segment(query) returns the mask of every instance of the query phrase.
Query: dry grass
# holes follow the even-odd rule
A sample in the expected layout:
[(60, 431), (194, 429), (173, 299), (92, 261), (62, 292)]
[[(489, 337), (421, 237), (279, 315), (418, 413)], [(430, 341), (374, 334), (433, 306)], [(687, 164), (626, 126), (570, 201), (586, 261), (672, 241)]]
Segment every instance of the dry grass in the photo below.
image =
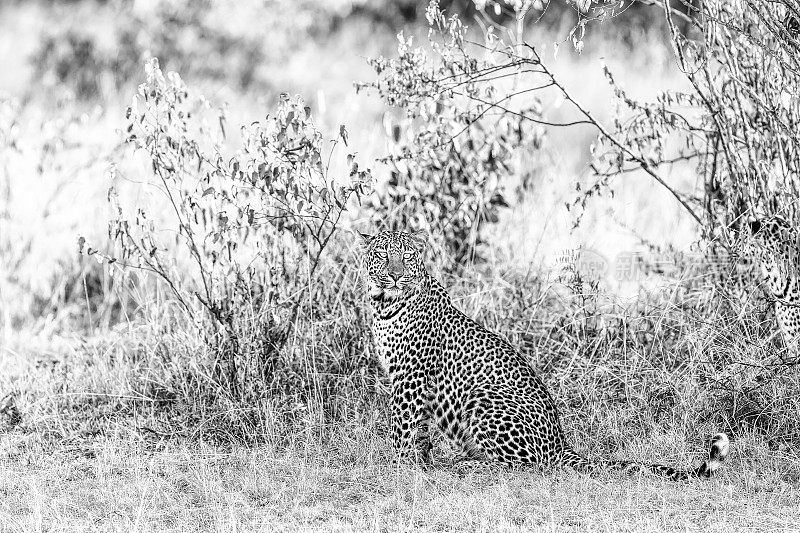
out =
[[(606, 335), (573, 312), (570, 321), (553, 322), (557, 308), (530, 284), (477, 277), (465, 278), (453, 291), (458, 304), (532, 354), (562, 409), (566, 431), (579, 450), (591, 456), (688, 465), (701, 459), (709, 434), (724, 428), (735, 436), (730, 459), (715, 480), (674, 484), (646, 475), (630, 477), (612, 473), (591, 477), (564, 471), (490, 471), (461, 473), (449, 466), (449, 449), (440, 441), (435, 467), (423, 470), (412, 465), (397, 465), (387, 435), (383, 382), (373, 366), (358, 374), (331, 376), (308, 374), (313, 386), (292, 400), (243, 405), (219, 400), (203, 407), (196, 391), (179, 387), (198, 379), (181, 361), (201, 355), (206, 347), (180, 330), (165, 334), (163, 327), (135, 326), (98, 337), (62, 338), (21, 337), (5, 345), (0, 356), (0, 390), (11, 390), (20, 417), (0, 438), (0, 521), (8, 531), (168, 531), (203, 530), (226, 531), (452, 531), (564, 531), (794, 530), (800, 517), (797, 504), (800, 459), (795, 448), (798, 404), (785, 393), (797, 389), (797, 373), (788, 369), (777, 379), (768, 379), (775, 405), (759, 405), (761, 419), (735, 413), (722, 383), (740, 391), (764, 370), (757, 365), (758, 349), (740, 341), (744, 330), (715, 323), (718, 336), (700, 332), (669, 340), (674, 330), (693, 326), (679, 322), (688, 316), (662, 304), (627, 316), (629, 333), (613, 328), (610, 312), (604, 314)], [(734, 352), (744, 364), (709, 368), (703, 358), (724, 359)], [(647, 320), (657, 323), (652, 341), (635, 342)], [(301, 339), (301, 357), (317, 357), (313, 339)], [(541, 302), (520, 320), (525, 303)], [(318, 391), (333, 384), (329, 397), (321, 400)], [(261, 417), (253, 426), (247, 413)]]
[[(795, 530), (800, 516), (797, 499), (800, 459), (792, 447), (766, 447), (764, 435), (740, 431), (727, 465), (714, 480), (674, 484), (647, 475), (631, 477), (609, 473), (594, 478), (565, 471), (492, 471), (459, 473), (446, 466), (446, 449), (439, 449), (440, 466), (425, 470), (409, 465), (395, 465), (380, 410), (368, 409), (332, 424), (316, 403), (308, 402), (296, 413), (290, 431), (281, 420), (263, 424), (259, 445), (215, 444), (149, 430), (193, 429), (185, 420), (168, 421), (135, 386), (144, 374), (157, 381), (154, 361), (141, 361), (139, 368), (124, 357), (133, 350), (118, 341), (93, 341), (46, 343), (47, 349), (29, 341), (22, 347), (6, 347), (0, 358), (3, 391), (12, 383), (23, 423), (0, 437), (0, 523), (5, 531), (418, 531), (565, 531)], [(567, 429), (583, 452), (682, 465), (698, 460), (704, 444), (699, 434), (713, 428), (680, 420), (658, 424), (643, 433), (621, 419), (636, 416), (636, 407), (605, 408), (597, 399), (566, 418)], [(613, 455), (603, 437), (623, 442)], [(593, 420), (590, 433), (582, 426), (588, 418)]]
[(758, 471), (749, 470), (747, 463), (735, 457), (721, 476), (711, 481), (674, 485), (648, 477), (603, 476), (591, 478), (568, 472), (474, 472), (459, 476), (446, 469), (423, 470), (386, 464), (385, 442), (368, 432), (337, 435), (335, 448), (307, 438), (284, 450), (266, 446), (250, 449), (223, 450), (201, 445), (173, 445), (149, 446), (123, 435), (76, 446), (44, 446), (33, 438), (7, 439), (2, 448), (4, 461), (0, 476), (0, 521), (8, 531), (510, 531), (687, 531), (795, 530), (800, 519), (795, 486), (782, 480), (787, 460), (763, 450), (757, 451)]

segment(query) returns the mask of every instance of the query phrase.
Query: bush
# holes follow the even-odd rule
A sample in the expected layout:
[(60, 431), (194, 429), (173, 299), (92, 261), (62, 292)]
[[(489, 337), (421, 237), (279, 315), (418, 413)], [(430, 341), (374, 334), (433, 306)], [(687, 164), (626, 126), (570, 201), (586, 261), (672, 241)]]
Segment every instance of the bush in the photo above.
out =
[[(124, 200), (110, 193), (117, 217), (110, 223), (109, 236), (118, 248), (112, 256), (89, 247), (86, 252), (113, 264), (155, 275), (168, 287), (177, 302), (206, 336), (206, 341), (213, 349), (213, 360), (208, 362), (216, 387), (235, 399), (252, 400), (272, 385), (273, 372), (304, 301), (317, 297), (317, 285), (325, 283), (319, 275), (324, 253), (347, 212), (371, 186), (370, 172), (359, 167), (353, 154), (340, 155), (337, 146), (348, 142), (344, 126), (329, 150), (313, 122), (311, 110), (301, 99), (282, 95), (274, 114), (241, 128), (239, 149), (230, 154), (226, 146), (225, 113), (189, 90), (176, 73), (163, 74), (155, 59), (147, 64), (147, 81), (141, 85), (128, 112), (127, 143), (147, 158), (152, 172), (147, 181), (148, 191), (161, 197), (148, 206), (138, 205), (134, 213), (126, 212)], [(338, 159), (349, 175), (335, 177), (330, 171), (332, 158)]]
[[(405, 129), (393, 127), (395, 154), (386, 159), (395, 169), (378, 208), (389, 225), (428, 228), (440, 242), (443, 255), (457, 258), (457, 265), (475, 254), (481, 228), (503, 205), (492, 202), (493, 194), (513, 173), (506, 157), (523, 146), (537, 147), (540, 127), (570, 127), (579, 123), (595, 128), (598, 140), (592, 147), (595, 182), (589, 189), (576, 182), (577, 196), (569, 208), (578, 207), (577, 216), (590, 205), (593, 197), (613, 189), (618, 180), (635, 173), (648, 176), (667, 190), (695, 221), (714, 276), (738, 275), (739, 221), (750, 215), (781, 214), (796, 222), (797, 172), (797, 100), (797, 44), (799, 6), (791, 2), (780, 8), (748, 2), (710, 2), (690, 10), (689, 16), (667, 7), (663, 14), (678, 61), (691, 86), (688, 91), (664, 91), (651, 102), (633, 100), (605, 69), (620, 111), (608, 125), (597, 119), (592, 111), (577, 101), (520, 31), (498, 39), (492, 26), (487, 24), (482, 43), (472, 42), (456, 17), (445, 18), (434, 1), (427, 10), (435, 40), (426, 48), (416, 48), (402, 36), (397, 59), (372, 61), (380, 76), (375, 86), (386, 102), (406, 112)], [(735, 300), (731, 290), (719, 291), (705, 281), (679, 281), (680, 299), (665, 305), (679, 307), (682, 317), (713, 316), (716, 324), (731, 321), (726, 331), (734, 332), (743, 320), (763, 324), (763, 313), (751, 299)], [(773, 367), (788, 367), (780, 354), (761, 362), (732, 357), (735, 342), (725, 338), (708, 362), (726, 376), (724, 394), (734, 405), (756, 379), (786, 393), (793, 384), (775, 384)], [(600, 19), (616, 16), (617, 2), (573, 2), (579, 19), (570, 36), (578, 52), (591, 45), (586, 29)], [(534, 98), (539, 91), (556, 91), (576, 118), (557, 124), (544, 117)], [(677, 165), (692, 165), (703, 178), (694, 189), (682, 190), (669, 172)], [(518, 27), (540, 12), (531, 3), (507, 1), (500, 8), (515, 10)], [(502, 136), (508, 124), (510, 131), (535, 131), (537, 135)], [(499, 2), (476, 2), (479, 8), (492, 11)], [(747, 338), (765, 334), (761, 326), (747, 330)], [(511, 105), (520, 94), (534, 105)], [(460, 151), (458, 141), (463, 132), (469, 145)], [(509, 145), (509, 151), (494, 151), (494, 145)], [(691, 24), (680, 31), (675, 19)], [(723, 286), (742, 282), (728, 277)], [(761, 346), (748, 351), (755, 358)], [(501, 164), (492, 168), (495, 153)], [(576, 291), (576, 298), (585, 298), (584, 291)], [(505, 86), (503, 78), (517, 81)], [(579, 320), (567, 313), (566, 321)], [(670, 339), (658, 339), (672, 346)], [(752, 294), (752, 278), (747, 287)]]
[[(664, 92), (653, 102), (640, 102), (630, 98), (606, 71), (623, 112), (599, 138), (596, 167), (603, 180), (625, 174), (636, 168), (644, 170), (668, 187), (702, 225), (704, 235), (731, 250), (738, 239), (739, 222), (748, 217), (780, 214), (793, 221), (797, 220), (795, 199), (800, 185), (796, 176), (799, 167), (797, 129), (800, 112), (795, 98), (800, 60), (797, 33), (800, 4), (788, 2), (777, 10), (773, 4), (721, 0), (704, 2), (692, 10), (690, 20), (696, 31), (687, 34), (678, 30), (677, 21), (687, 18), (668, 9), (664, 11), (677, 61), (690, 84), (690, 90)], [(702, 178), (701, 186), (687, 194), (673, 189), (665, 170), (685, 162), (693, 164)]]
[[(188, 89), (174, 72), (165, 76), (156, 62), (149, 62), (145, 81), (128, 113), (127, 142), (148, 162), (151, 204), (128, 210), (125, 197), (112, 196), (118, 215), (109, 228), (117, 248), (114, 254), (87, 251), (111, 264), (157, 276), (181, 308), (186, 335), (198, 345), (184, 346), (179, 334), (153, 341), (154, 350), (173, 374), (162, 385), (196, 401), (202, 414), (212, 402), (217, 409), (212, 417), (255, 428), (265, 408), (284, 401), (282, 414), (301, 410), (307, 401), (341, 417), (360, 408), (357, 395), (371, 384), (366, 319), (352, 255), (337, 232), (368, 188), (372, 179), (351, 154), (329, 153), (303, 101), (283, 95), (274, 113), (234, 134), (226, 131), (225, 114)], [(623, 112), (611, 125), (602, 124), (568, 92), (541, 59), (536, 49), (523, 41), (506, 42), (487, 32), (482, 43), (473, 42), (457, 18), (446, 18), (434, 3), (427, 10), (434, 37), (427, 49), (401, 37), (398, 58), (372, 60), (379, 78), (371, 87), (405, 115), (400, 124), (390, 124), (392, 153), (384, 160), (394, 169), (387, 185), (360, 213), (387, 227), (425, 229), (433, 235), (439, 260), (451, 271), (482, 255), (482, 231), (500, 216), (511, 179), (522, 172), (517, 156), (539, 148), (544, 127), (565, 127), (579, 123), (597, 127), (596, 186), (578, 194), (581, 206), (632, 170), (642, 171), (665, 186), (698, 221), (712, 227), (711, 209), (703, 212), (702, 189), (686, 194), (674, 188), (663, 171), (679, 161), (702, 162), (716, 178), (733, 175), (720, 159), (714, 167), (709, 144), (688, 145), (675, 142), (687, 134), (713, 141), (711, 121), (734, 120), (742, 113), (704, 114), (700, 93), (671, 93), (660, 96), (655, 103), (637, 103), (615, 84)], [(476, 290), (471, 314), (537, 355), (542, 374), (573, 408), (635, 401), (643, 413), (652, 404), (654, 420), (678, 409), (689, 413), (693, 423), (729, 404), (731, 413), (757, 380), (769, 383), (776, 394), (787, 390), (768, 373), (781, 362), (775, 357), (766, 363), (760, 312), (748, 302), (736, 318), (693, 285), (671, 300), (643, 298), (635, 310), (602, 305), (595, 286), (586, 291), (578, 277), (567, 295), (551, 294), (541, 280), (509, 274), (516, 291)], [(580, 116), (573, 122), (554, 124), (544, 118), (534, 94), (541, 89), (558, 90)], [(575, 48), (584, 47), (582, 25), (573, 32)], [(343, 127), (333, 149), (348, 144)], [(679, 108), (693, 105), (693, 115), (683, 116)], [(751, 196), (764, 204), (763, 191)], [(346, 168), (346, 175), (336, 176), (335, 168)], [(780, 405), (794, 405), (788, 396)], [(675, 30), (673, 40), (685, 39)]]
[[(420, 229), (430, 233), (436, 244), (437, 262), (449, 270), (462, 267), (469, 261), (482, 259), (483, 225), (497, 222), (500, 211), (509, 205), (505, 197), (509, 179), (520, 171), (519, 162), (526, 152), (539, 148), (542, 132), (529, 118), (539, 116), (539, 101), (524, 98), (524, 91), (516, 95), (501, 94), (495, 77), (497, 57), (490, 51), (486, 59), (476, 59), (483, 45), (469, 42), (466, 29), (455, 15), (448, 19), (433, 1), (427, 13), (431, 29), (430, 54), (424, 47), (414, 47), (412, 40), (399, 35), (398, 58), (378, 58), (370, 61), (380, 78), (371, 85), (388, 105), (403, 110), (405, 118), (399, 123), (389, 125), (391, 155), (382, 160), (393, 168), (386, 189), (380, 191), (372, 205), (376, 222), (389, 227)], [(514, 84), (523, 73), (511, 73), (504, 82)]]

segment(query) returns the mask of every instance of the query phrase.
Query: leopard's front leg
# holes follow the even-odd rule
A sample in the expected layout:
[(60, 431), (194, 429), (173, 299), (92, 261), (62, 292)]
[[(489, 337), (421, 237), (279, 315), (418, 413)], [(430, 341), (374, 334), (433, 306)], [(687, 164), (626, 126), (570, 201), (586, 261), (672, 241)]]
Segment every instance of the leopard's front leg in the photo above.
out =
[(429, 463), (431, 450), (430, 427), (431, 412), (429, 398), (424, 377), (421, 373), (398, 373), (392, 376), (391, 399), (391, 416), (392, 438), (395, 448), (401, 457), (413, 459), (423, 463)]

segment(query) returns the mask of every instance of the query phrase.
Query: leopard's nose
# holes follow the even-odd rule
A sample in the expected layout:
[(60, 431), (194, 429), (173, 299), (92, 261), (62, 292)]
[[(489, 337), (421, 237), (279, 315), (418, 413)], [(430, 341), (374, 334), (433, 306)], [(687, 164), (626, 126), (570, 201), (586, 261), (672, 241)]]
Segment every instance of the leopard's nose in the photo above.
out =
[(391, 262), (388, 266), (388, 273), (391, 278), (395, 281), (399, 280), (403, 276), (404, 272), (404, 267), (402, 263), (396, 262)]

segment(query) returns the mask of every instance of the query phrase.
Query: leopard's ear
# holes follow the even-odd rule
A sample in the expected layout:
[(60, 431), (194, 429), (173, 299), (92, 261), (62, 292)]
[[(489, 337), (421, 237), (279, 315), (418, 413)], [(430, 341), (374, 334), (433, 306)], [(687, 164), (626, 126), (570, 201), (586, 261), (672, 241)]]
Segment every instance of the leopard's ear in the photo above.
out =
[(366, 234), (361, 232), (356, 232), (360, 239), (359, 239), (361, 246), (365, 249), (369, 247), (375, 236), (373, 235)]
[(752, 235), (754, 235), (758, 233), (761, 229), (762, 228), (762, 224), (760, 220), (756, 219), (752, 219), (747, 222), (747, 223)]

